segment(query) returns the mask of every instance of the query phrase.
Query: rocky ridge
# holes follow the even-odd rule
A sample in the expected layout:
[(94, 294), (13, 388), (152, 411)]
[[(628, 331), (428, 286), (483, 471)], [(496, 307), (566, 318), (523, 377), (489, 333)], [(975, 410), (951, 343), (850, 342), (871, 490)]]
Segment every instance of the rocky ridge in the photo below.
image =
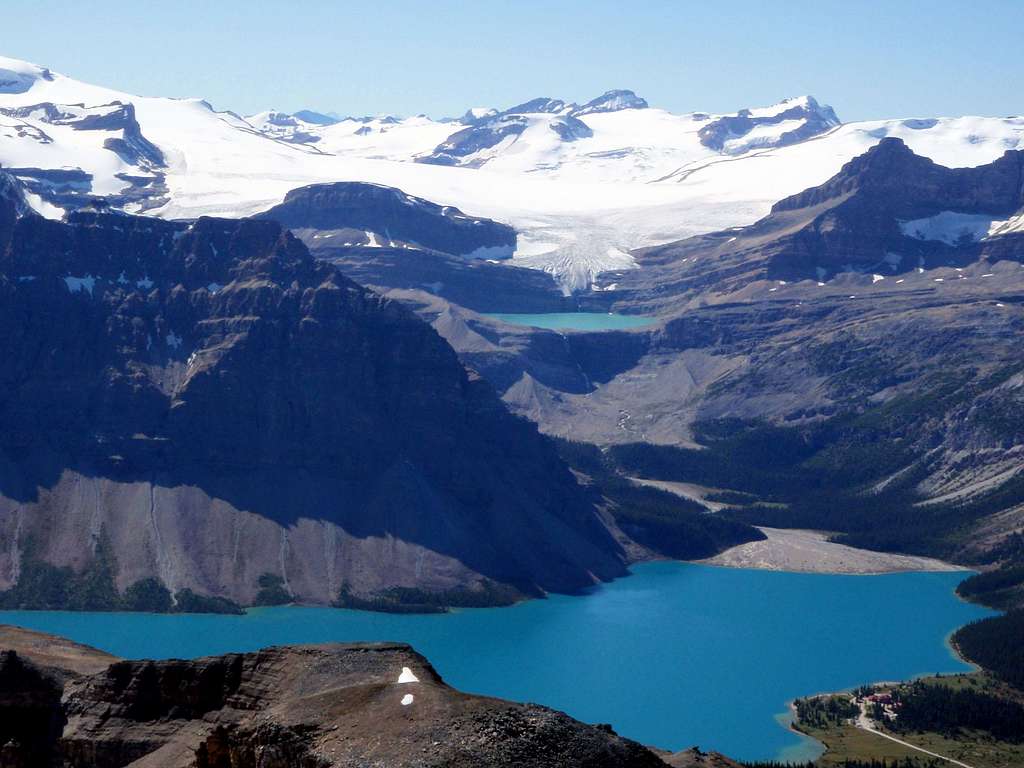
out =
[[(119, 661), (78, 645), (77, 670), (56, 670), (34, 650), (48, 644), (67, 645), (63, 640), (13, 628), (0, 629), (0, 692), (0, 767), (5, 768), (106, 768), (116, 766), (176, 768), (256, 768), (327, 768), (349, 766), (577, 766), (591, 768), (657, 767), (667, 764), (659, 754), (615, 734), (609, 726), (588, 726), (547, 708), (460, 693), (447, 686), (426, 659), (404, 644), (294, 646), (185, 661)], [(692, 750), (667, 759), (673, 765), (736, 766), (722, 757)]]
[(516, 248), (516, 233), (511, 227), (485, 218), (469, 216), (453, 206), (441, 206), (390, 187), (354, 182), (339, 182), (303, 187), (289, 192), (282, 203), (260, 214), (256, 218), (275, 220), (312, 246), (323, 240), (337, 241), (326, 245), (425, 249), (468, 258), (502, 259), (510, 257)]

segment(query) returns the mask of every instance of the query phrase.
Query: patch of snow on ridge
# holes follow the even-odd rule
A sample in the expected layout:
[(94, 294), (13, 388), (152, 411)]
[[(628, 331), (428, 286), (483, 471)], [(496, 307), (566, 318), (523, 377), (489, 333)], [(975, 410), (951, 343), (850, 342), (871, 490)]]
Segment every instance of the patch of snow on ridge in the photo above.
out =
[(1020, 213), (1004, 222), (998, 222), (993, 224), (993, 228), (989, 232), (989, 237), (1021, 232), (1024, 232), (1024, 213)]
[(411, 705), (414, 701), (414, 694), (405, 694), (401, 700), (401, 705), (406, 706)]
[(415, 683), (419, 682), (419, 680), (409, 667), (403, 667), (400, 675), (397, 681), (398, 684)]
[(38, 195), (25, 190), (24, 195), (26, 200), (35, 212), (46, 218), (54, 220), (60, 220), (65, 214), (65, 210), (48, 202)]
[(995, 233), (1008, 222), (1004, 220), (998, 220), (989, 215), (981, 214), (969, 214), (950, 211), (943, 211), (933, 216), (899, 223), (902, 234), (919, 240), (943, 242), (952, 246), (980, 241)]
[(511, 258), (514, 254), (515, 250), (513, 246), (481, 246), (470, 252), (462, 255), (466, 258), (472, 259), (497, 260), (503, 260)]

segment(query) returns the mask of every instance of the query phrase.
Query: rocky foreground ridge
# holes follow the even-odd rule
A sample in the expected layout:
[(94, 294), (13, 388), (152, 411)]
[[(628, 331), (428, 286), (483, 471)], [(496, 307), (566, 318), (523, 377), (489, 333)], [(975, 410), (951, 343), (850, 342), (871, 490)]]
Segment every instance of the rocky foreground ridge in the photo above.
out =
[(14, 627), (0, 627), (0, 768), (146, 768), (328, 768), (346, 766), (447, 766), (473, 768), (531, 766), (654, 768), (665, 765), (722, 767), (736, 765), (717, 755), (704, 755), (693, 750), (668, 756), (616, 735), (610, 727), (586, 725), (545, 707), (464, 694), (447, 686), (425, 658), (403, 644), (320, 645), (285, 647), (185, 661), (121, 661), (87, 647)]

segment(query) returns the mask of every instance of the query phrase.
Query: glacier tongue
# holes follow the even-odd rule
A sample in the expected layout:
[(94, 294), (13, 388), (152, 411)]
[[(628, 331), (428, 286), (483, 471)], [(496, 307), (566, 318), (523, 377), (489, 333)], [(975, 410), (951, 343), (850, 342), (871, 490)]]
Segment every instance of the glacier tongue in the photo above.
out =
[(590, 290), (601, 272), (629, 270), (637, 267), (636, 262), (626, 249), (617, 245), (621, 238), (614, 228), (596, 218), (582, 217), (576, 218), (551, 218), (545, 221), (533, 221), (530, 228), (520, 234), (520, 248), (512, 260), (513, 265), (546, 271), (553, 276), (565, 295)]

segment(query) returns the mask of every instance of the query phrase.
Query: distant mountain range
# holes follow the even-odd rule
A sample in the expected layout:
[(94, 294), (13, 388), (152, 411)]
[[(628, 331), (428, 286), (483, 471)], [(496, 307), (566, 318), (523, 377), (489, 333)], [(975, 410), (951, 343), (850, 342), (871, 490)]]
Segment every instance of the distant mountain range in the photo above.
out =
[(4, 58), (0, 64), (0, 163), (27, 184), (34, 207), (49, 216), (99, 201), (116, 209), (173, 218), (249, 215), (280, 203), (290, 190), (319, 182), (368, 181), (514, 227), (518, 236), (513, 264), (550, 273), (563, 293), (591, 292), (598, 273), (636, 267), (631, 250), (757, 221), (778, 200), (825, 181), (845, 163), (887, 136), (900, 138), (914, 150), (950, 167), (987, 163), (1022, 143), (1022, 118), (947, 118), (905, 119), (841, 124), (833, 110), (808, 96), (724, 115), (693, 113), (676, 115), (654, 107), (629, 90), (610, 91), (583, 105), (542, 97), (505, 109), (472, 109), (456, 120), (415, 117), (336, 118), (307, 110), (291, 115), (268, 111), (248, 118), (215, 110), (205, 101), (140, 97), (80, 82), (35, 65)]

